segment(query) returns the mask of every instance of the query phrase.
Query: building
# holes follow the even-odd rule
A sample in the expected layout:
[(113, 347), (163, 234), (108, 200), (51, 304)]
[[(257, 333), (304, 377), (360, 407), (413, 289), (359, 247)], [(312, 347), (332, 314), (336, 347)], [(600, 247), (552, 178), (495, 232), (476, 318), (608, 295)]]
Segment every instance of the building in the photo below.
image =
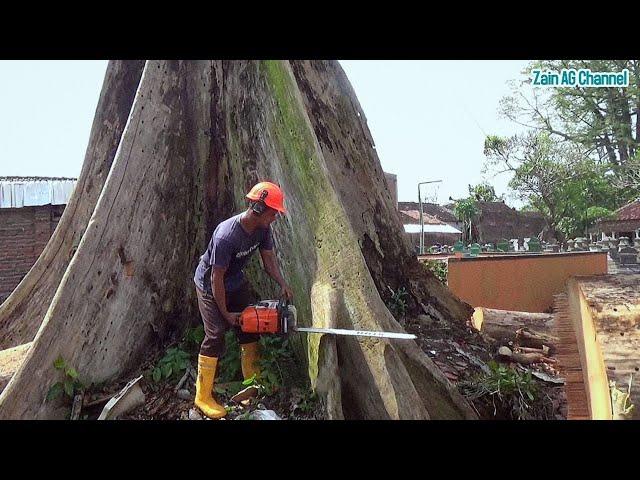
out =
[(479, 201), (477, 205), (480, 212), (472, 223), (472, 227), (479, 243), (491, 243), (496, 244), (502, 240), (519, 239), (538, 237), (542, 240), (551, 240), (546, 221), (541, 213), (537, 212), (518, 211), (508, 206), (502, 201), (491, 202)]
[(590, 229), (590, 233), (597, 233), (601, 235), (601, 239), (627, 237), (633, 241), (635, 239), (640, 239), (640, 199), (638, 199), (622, 207), (616, 211), (611, 219), (603, 220), (598, 221), (594, 227)]
[(430, 214), (423, 213), (423, 223), (421, 226), (419, 211), (415, 210), (398, 212), (404, 227), (405, 232), (410, 240), (412, 246), (419, 252), (420, 240), (420, 235), (423, 231), (424, 237), (424, 247), (426, 252), (429, 247), (436, 244), (445, 245), (453, 245), (456, 241), (461, 239), (462, 232), (455, 227), (442, 221)]
[(44, 249), (56, 227), (75, 186), (76, 178), (26, 177), (0, 177), (0, 303), (5, 300), (30, 269)]
[[(432, 217), (440, 222), (451, 226), (461, 231), (462, 223), (456, 217), (451, 208), (433, 203), (424, 202), (422, 203), (423, 213)], [(398, 202), (398, 210), (403, 213), (408, 215), (415, 219), (419, 222), (419, 202)]]

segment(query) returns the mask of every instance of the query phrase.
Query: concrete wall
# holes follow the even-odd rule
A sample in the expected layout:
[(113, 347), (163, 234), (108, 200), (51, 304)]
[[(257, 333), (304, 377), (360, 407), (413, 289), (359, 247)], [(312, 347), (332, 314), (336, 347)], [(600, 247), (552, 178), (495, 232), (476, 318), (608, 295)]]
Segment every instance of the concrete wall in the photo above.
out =
[(533, 312), (550, 312), (553, 304), (553, 295), (564, 292), (567, 279), (574, 275), (594, 275), (607, 273), (607, 252), (576, 252), (574, 253), (539, 254), (522, 254), (478, 257), (474, 258), (448, 258), (448, 287), (457, 296), (474, 307), (485, 307), (506, 310)]
[(55, 229), (64, 209), (65, 205), (45, 205), (43, 206), (0, 209), (0, 304), (5, 300), (30, 269), (44, 249)]

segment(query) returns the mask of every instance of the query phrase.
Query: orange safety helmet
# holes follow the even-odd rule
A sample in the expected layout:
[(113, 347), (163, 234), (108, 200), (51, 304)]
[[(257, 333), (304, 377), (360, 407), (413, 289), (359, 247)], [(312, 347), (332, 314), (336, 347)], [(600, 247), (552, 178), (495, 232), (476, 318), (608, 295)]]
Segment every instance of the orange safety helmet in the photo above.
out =
[(281, 189), (276, 184), (269, 182), (260, 182), (254, 186), (246, 196), (247, 199), (258, 202), (262, 201), (265, 205), (282, 213), (286, 213), (284, 206), (284, 195)]

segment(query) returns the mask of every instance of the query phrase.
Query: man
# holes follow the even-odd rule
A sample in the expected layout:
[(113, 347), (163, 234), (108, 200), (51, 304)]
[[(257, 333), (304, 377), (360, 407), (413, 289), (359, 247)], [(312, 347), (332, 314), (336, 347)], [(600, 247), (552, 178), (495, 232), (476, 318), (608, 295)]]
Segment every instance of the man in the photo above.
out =
[(292, 291), (283, 278), (277, 265), (270, 226), (280, 213), (285, 214), (283, 191), (272, 182), (260, 182), (254, 186), (246, 196), (251, 202), (247, 210), (220, 223), (215, 230), (205, 252), (201, 257), (194, 276), (199, 308), (204, 324), (205, 336), (200, 349), (196, 387), (195, 405), (209, 418), (222, 418), (226, 413), (224, 407), (217, 403), (212, 394), (218, 359), (224, 352), (224, 336), (229, 327), (234, 329), (241, 347), (241, 361), (243, 377), (247, 379), (258, 373), (258, 334), (243, 333), (238, 326), (239, 313), (252, 302), (247, 282), (242, 271), (254, 251), (259, 248), (265, 271), (280, 285), (284, 297), (292, 299)]

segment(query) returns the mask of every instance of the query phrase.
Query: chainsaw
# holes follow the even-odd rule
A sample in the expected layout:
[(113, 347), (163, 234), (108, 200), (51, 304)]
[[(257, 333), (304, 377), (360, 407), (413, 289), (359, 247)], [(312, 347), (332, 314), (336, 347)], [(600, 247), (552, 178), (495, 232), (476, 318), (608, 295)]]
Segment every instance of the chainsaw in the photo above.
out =
[(415, 339), (416, 335), (411, 334), (394, 332), (351, 330), (327, 328), (297, 327), (297, 316), (295, 306), (289, 304), (288, 300), (265, 300), (245, 308), (241, 313), (238, 323), (242, 331), (246, 333), (266, 333), (286, 335), (292, 332), (302, 332), (341, 335), (402, 339)]

